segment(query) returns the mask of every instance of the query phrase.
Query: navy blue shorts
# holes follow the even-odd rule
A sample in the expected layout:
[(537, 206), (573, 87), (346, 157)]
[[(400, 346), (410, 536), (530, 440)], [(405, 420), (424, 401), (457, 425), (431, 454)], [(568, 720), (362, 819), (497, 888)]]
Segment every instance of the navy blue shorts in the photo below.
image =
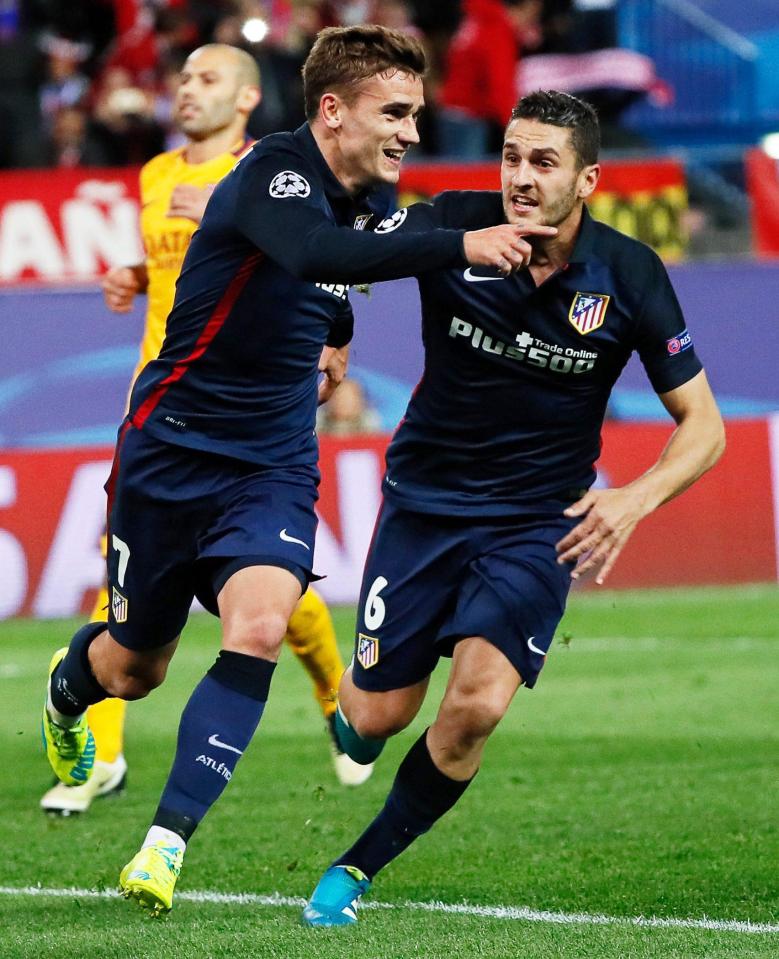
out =
[(482, 636), (505, 654), (528, 687), (535, 685), (556, 629), (563, 614), (574, 564), (558, 565), (554, 545), (579, 521), (562, 516), (563, 502), (558, 513), (503, 519), (472, 517), (453, 517), (415, 513), (399, 509), (384, 499), (365, 568), (357, 616), (353, 678), (358, 689), (384, 691), (413, 685), (431, 674), (441, 656), (450, 656), (458, 639)]
[(317, 499), (318, 475), (316, 468), (269, 469), (235, 459), (165, 443), (126, 423), (120, 432), (112, 472), (108, 482), (108, 537), (107, 566), (110, 634), (123, 646), (135, 650), (156, 648), (175, 639), (182, 630), (195, 595), (209, 611), (218, 614), (216, 597), (229, 576), (245, 566), (268, 565), (286, 568), (300, 580), (302, 592), (313, 578), (312, 561), (317, 520), (314, 508)]

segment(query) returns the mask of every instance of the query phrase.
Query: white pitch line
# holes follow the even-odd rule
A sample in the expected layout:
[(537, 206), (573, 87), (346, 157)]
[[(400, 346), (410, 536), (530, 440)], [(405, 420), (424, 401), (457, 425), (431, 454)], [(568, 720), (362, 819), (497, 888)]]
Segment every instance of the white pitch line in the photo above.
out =
[[(500, 906), (479, 906), (466, 903), (452, 904), (439, 901), (390, 903), (368, 901), (361, 905), (362, 909), (404, 910), (473, 916), (498, 919), (569, 925), (603, 925), (693, 929), (754, 934), (779, 934), (779, 924), (754, 923), (749, 921), (704, 918), (624, 917), (582, 913), (570, 913), (536, 910), (526, 907)], [(245, 893), (224, 893), (208, 891), (183, 891), (176, 894), (177, 901), (217, 904), (302, 908), (306, 902), (303, 898), (283, 896), (279, 894), (265, 895)], [(18, 887), (0, 886), (0, 895), (24, 897), (114, 899), (120, 895), (115, 891), (75, 888), (49, 888), (37, 886)]]

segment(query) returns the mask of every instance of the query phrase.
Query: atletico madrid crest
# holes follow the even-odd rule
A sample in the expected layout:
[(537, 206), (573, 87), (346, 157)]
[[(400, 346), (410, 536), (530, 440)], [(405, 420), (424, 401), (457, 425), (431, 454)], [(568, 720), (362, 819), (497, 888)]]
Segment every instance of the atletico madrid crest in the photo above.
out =
[(116, 623), (122, 623), (126, 622), (128, 613), (128, 600), (114, 587), (112, 590), (112, 612)]
[(569, 320), (581, 335), (585, 335), (600, 327), (603, 323), (610, 298), (610, 295), (577, 292), (572, 303), (569, 313)]
[(357, 658), (364, 669), (369, 669), (377, 663), (379, 656), (379, 640), (361, 633), (358, 633)]

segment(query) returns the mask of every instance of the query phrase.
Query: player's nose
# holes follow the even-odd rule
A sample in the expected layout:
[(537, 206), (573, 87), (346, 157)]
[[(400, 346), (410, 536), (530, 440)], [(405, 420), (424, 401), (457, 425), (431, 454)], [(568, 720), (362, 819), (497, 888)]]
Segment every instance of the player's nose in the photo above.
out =
[(532, 182), (532, 166), (526, 159), (521, 159), (515, 166), (512, 171), (511, 182), (514, 187), (522, 187), (528, 185)]
[(404, 118), (401, 128), (398, 133), (398, 140), (402, 143), (410, 145), (419, 143), (420, 139), (416, 121), (413, 117), (409, 116)]

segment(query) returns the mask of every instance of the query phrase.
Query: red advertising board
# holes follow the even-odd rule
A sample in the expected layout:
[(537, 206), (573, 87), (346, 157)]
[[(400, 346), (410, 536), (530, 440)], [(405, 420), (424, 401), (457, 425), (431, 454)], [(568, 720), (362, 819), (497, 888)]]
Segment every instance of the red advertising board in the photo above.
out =
[[(143, 257), (138, 225), (138, 169), (133, 168), (3, 172), (0, 176), (0, 286), (32, 282), (68, 283), (92, 281), (112, 266), (139, 262)], [(674, 160), (654, 159), (637, 162), (604, 164), (601, 185), (590, 205), (596, 217), (654, 246), (663, 255), (673, 260), (683, 254), (685, 243), (680, 216), (686, 207), (685, 168)], [(498, 189), (499, 181), (497, 162), (475, 164), (430, 164), (406, 166), (400, 183), (401, 203), (449, 189)]]
[[(719, 465), (690, 490), (640, 523), (608, 581), (609, 587), (673, 586), (777, 580), (777, 538), (771, 489), (779, 489), (779, 442), (773, 443), (775, 461), (772, 467), (768, 421), (731, 422), (728, 427), (728, 449)], [(106, 508), (102, 487), (110, 468), (111, 450), (102, 448), (65, 451), (12, 451), (0, 453), (0, 619), (16, 615), (63, 616), (86, 611), (104, 572), (98, 545)], [(327, 577), (320, 585), (330, 602), (356, 602), (362, 569), (379, 503), (386, 437), (323, 439), (321, 453), (322, 480), (315, 568)], [(607, 424), (604, 433), (604, 453), (598, 469), (610, 485), (618, 485), (636, 476), (656, 459), (671, 430), (665, 425)]]
[(94, 278), (111, 266), (140, 262), (143, 258), (138, 223), (138, 170), (134, 168), (4, 172), (0, 177), (0, 285), (27, 282), (83, 282)]

